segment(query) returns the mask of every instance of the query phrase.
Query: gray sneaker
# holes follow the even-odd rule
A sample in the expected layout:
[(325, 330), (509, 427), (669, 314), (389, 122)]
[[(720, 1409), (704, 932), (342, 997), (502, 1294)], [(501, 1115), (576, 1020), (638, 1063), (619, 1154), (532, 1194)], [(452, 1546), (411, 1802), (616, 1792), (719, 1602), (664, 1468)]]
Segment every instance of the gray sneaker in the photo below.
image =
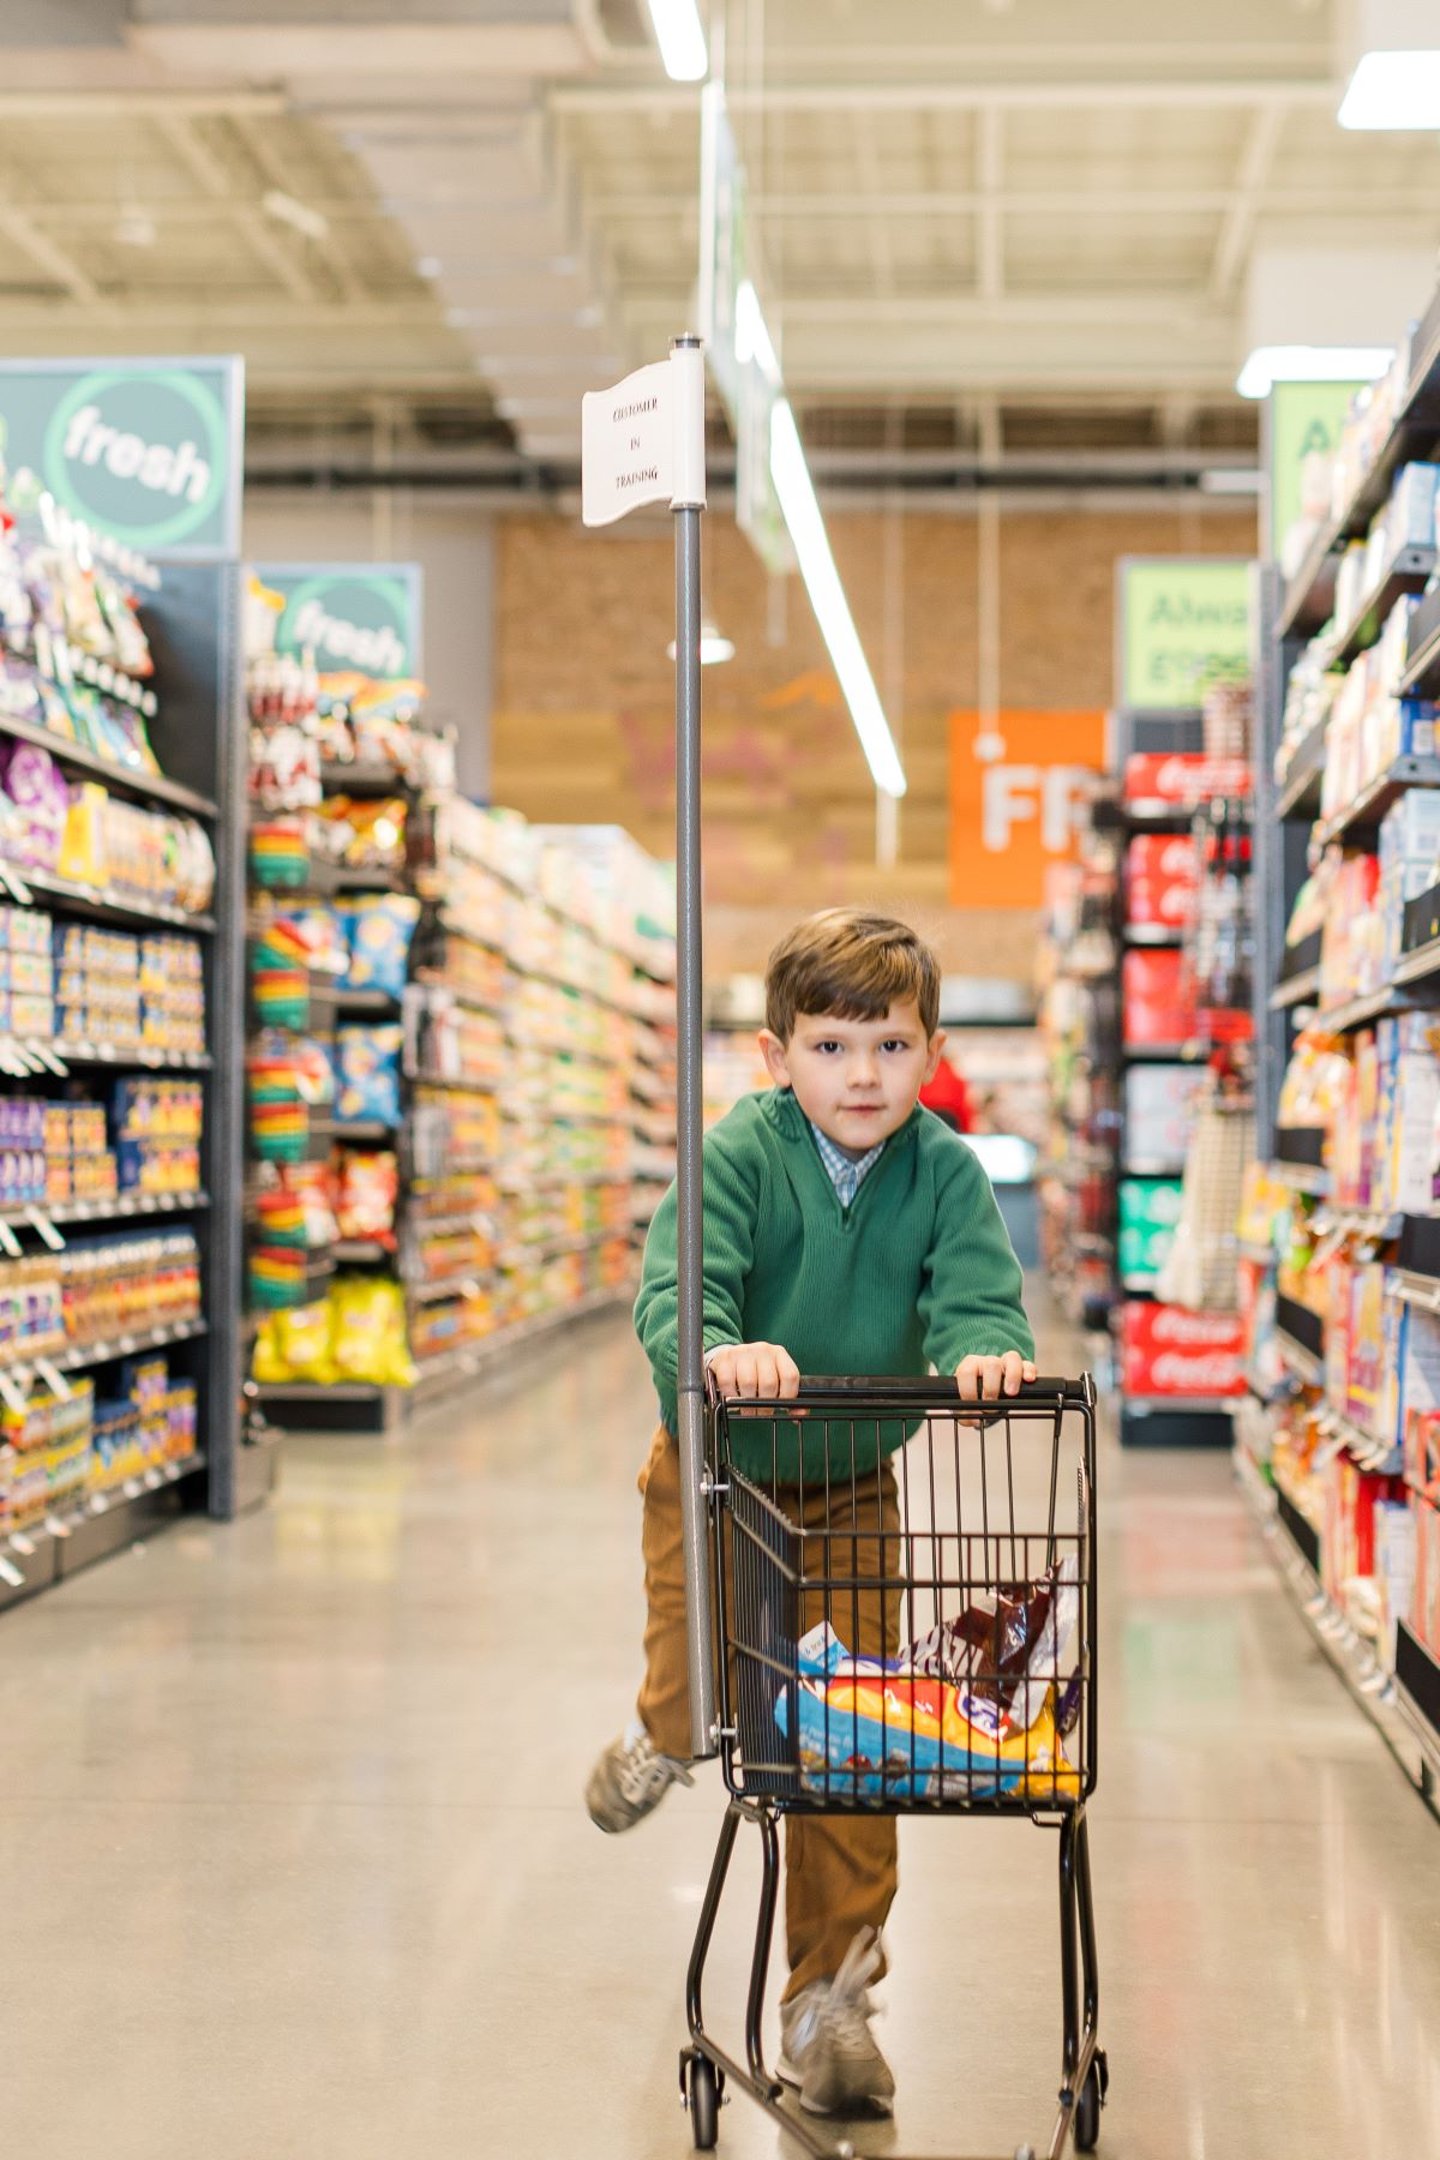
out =
[(604, 1833), (618, 1833), (633, 1827), (656, 1808), (673, 1784), (693, 1787), (694, 1779), (686, 1764), (658, 1752), (642, 1723), (637, 1718), (602, 1752), (587, 1781), (585, 1800), (592, 1820)]
[(859, 1932), (834, 1980), (814, 1982), (781, 2008), (782, 2038), (781, 2077), (798, 2088), (801, 2107), (812, 2114), (848, 2116), (861, 2113), (888, 2116), (893, 2112), (894, 2078), (870, 2030), (870, 2020), (875, 2013), (867, 1985), (881, 1962), (877, 1935), (870, 1928)]

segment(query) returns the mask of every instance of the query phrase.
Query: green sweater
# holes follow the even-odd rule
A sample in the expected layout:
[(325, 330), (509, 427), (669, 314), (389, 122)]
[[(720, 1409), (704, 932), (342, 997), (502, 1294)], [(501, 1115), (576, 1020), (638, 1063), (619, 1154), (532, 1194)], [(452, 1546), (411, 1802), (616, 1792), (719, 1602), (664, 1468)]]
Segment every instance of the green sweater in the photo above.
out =
[[(763, 1340), (785, 1346), (803, 1374), (923, 1375), (931, 1366), (949, 1373), (968, 1355), (1035, 1354), (1021, 1301), (1022, 1277), (990, 1185), (973, 1152), (940, 1120), (918, 1106), (866, 1176), (850, 1209), (843, 1209), (804, 1114), (789, 1089), (746, 1096), (707, 1136), (704, 1147), (704, 1347)], [(651, 1223), (635, 1314), (637, 1331), (651, 1363), (665, 1426), (677, 1431), (677, 1204), (673, 1185)], [(752, 1476), (770, 1476), (773, 1431), (768, 1423), (734, 1420), (731, 1427), (732, 1455)], [(906, 1426), (888, 1420), (883, 1428), (856, 1428), (857, 1467), (866, 1468), (904, 1442)], [(793, 1483), (801, 1472), (799, 1424), (775, 1427), (780, 1478)], [(850, 1464), (849, 1423), (830, 1427), (831, 1472)], [(807, 1436), (803, 1467), (805, 1478), (822, 1473), (817, 1432)]]

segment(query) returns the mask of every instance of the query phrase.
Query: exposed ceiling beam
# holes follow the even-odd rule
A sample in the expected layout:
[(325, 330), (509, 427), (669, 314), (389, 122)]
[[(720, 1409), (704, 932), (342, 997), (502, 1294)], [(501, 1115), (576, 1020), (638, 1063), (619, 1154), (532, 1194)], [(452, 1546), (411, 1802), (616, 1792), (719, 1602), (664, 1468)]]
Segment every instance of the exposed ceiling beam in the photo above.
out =
[[(1245, 199), (1240, 185), (1180, 188), (1088, 186), (1082, 169), (1068, 189), (1008, 186), (988, 197), (979, 189), (856, 193), (787, 191), (749, 197), (750, 214), (769, 220), (853, 220), (873, 212), (904, 219), (974, 217), (991, 200), (1003, 213), (1053, 217), (1223, 215)], [(600, 223), (663, 222), (672, 226), (681, 213), (694, 214), (694, 205), (678, 201), (672, 192), (587, 195), (587, 210)], [(1337, 182), (1328, 188), (1263, 188), (1263, 209), (1274, 214), (1324, 216), (1354, 213), (1355, 187)], [(1413, 188), (1367, 188), (1364, 195), (1366, 217), (1421, 219), (1428, 214)]]
[(176, 116), (209, 117), (241, 113), (256, 116), (285, 114), (290, 108), (289, 99), (280, 91), (240, 89), (227, 90), (170, 88), (162, 89), (117, 88), (62, 90), (0, 87), (0, 120), (77, 120), (109, 123), (122, 119)]
[[(727, 107), (732, 113), (789, 114), (858, 111), (975, 111), (990, 107), (1012, 110), (1227, 109), (1265, 103), (1330, 108), (1336, 100), (1335, 82), (1328, 76), (1271, 81), (1166, 77), (1144, 82), (1024, 79), (996, 83), (927, 81), (902, 82), (775, 84), (727, 91)], [(549, 109), (559, 114), (602, 118), (614, 113), (694, 114), (698, 109), (698, 92), (684, 85), (637, 83), (560, 88), (549, 95)]]
[(234, 177), (197, 134), (189, 116), (169, 116), (160, 121), (161, 131), (206, 196), (239, 229), (254, 254), (292, 297), (302, 302), (313, 303), (320, 297), (315, 283), (290, 251), (271, 230), (265, 214), (250, 202), (236, 196)]
[[(291, 193), (291, 177), (283, 160), (274, 156), (269, 147), (246, 116), (234, 116), (230, 122), (246, 151), (265, 179), (269, 188), (284, 193)], [(361, 289), (352, 271), (331, 238), (317, 243), (324, 262), (342, 298), (348, 301), (358, 297)], [(307, 206), (329, 222), (329, 212), (322, 210), (307, 198)], [(379, 215), (376, 204), (366, 203), (363, 208), (375, 215)], [(265, 214), (259, 206), (252, 206), (255, 216), (260, 217)]]
[(1252, 115), (1241, 160), (1236, 193), (1225, 213), (1217, 240), (1210, 276), (1210, 291), (1215, 298), (1224, 299), (1232, 292), (1247, 256), (1287, 114), (1281, 106), (1262, 106)]
[(856, 134), (856, 153), (865, 196), (874, 206), (863, 216), (879, 293), (888, 293), (894, 290), (894, 257), (885, 215), (878, 204), (883, 192), (880, 185), (880, 162), (874, 115), (861, 115)]
[(44, 274), (66, 290), (75, 302), (100, 310), (107, 306), (102, 293), (84, 270), (38, 226), (28, 212), (12, 204), (0, 205), (0, 230), (35, 263)]

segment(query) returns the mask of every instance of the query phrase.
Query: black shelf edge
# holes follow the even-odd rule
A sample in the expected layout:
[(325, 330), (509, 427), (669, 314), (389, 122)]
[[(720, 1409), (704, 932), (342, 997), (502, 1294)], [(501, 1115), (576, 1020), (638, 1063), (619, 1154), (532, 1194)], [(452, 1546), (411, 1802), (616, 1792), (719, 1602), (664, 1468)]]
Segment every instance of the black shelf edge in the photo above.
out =
[(1175, 1163), (1143, 1158), (1137, 1161), (1127, 1160), (1120, 1165), (1119, 1174), (1122, 1178), (1142, 1180), (1174, 1180), (1184, 1177), (1185, 1163)]
[(349, 1122), (337, 1120), (333, 1126), (331, 1136), (338, 1143), (372, 1143), (393, 1140), (400, 1129), (396, 1124), (382, 1120), (368, 1120)]
[(1374, 642), (1386, 617), (1399, 599), (1405, 595), (1419, 590), (1433, 573), (1436, 565), (1436, 549), (1432, 546), (1407, 546), (1399, 550), (1379, 582), (1361, 603), (1355, 616), (1337, 640), (1334, 651), (1334, 663), (1343, 666), (1353, 661), (1361, 651)]
[(1401, 1222), (1395, 1266), (1414, 1276), (1434, 1279), (1440, 1289), (1440, 1217), (1407, 1215)]
[(1120, 1416), (1120, 1442), (1124, 1447), (1228, 1447), (1232, 1444), (1234, 1411), (1243, 1398), (1226, 1399), (1144, 1398), (1123, 1398)]
[(1320, 1574), (1320, 1534), (1280, 1485), (1274, 1487), (1277, 1518), (1298, 1553), (1318, 1582)]
[(1162, 1045), (1139, 1045), (1127, 1044), (1122, 1046), (1121, 1057), (1122, 1063), (1135, 1064), (1178, 1063), (1196, 1063), (1189, 1045), (1176, 1044)]
[(131, 899), (43, 872), (4, 863), (0, 867), (4, 879), (18, 882), (24, 889), (44, 895), (47, 901), (62, 901), (77, 913), (98, 921), (161, 926), (199, 934), (214, 935), (216, 918), (208, 913), (189, 913), (178, 908)]
[(212, 821), (218, 814), (218, 805), (211, 799), (167, 777), (116, 763), (45, 726), (32, 724), (16, 716), (0, 713), (0, 735), (46, 750), (59, 762), (99, 779), (112, 786)]
[(1313, 1003), (1317, 1000), (1320, 992), (1321, 972), (1318, 964), (1300, 974), (1282, 981), (1271, 994), (1268, 1005), (1272, 1011), (1288, 1010), (1301, 1005)]
[(357, 797), (366, 796), (371, 797), (414, 793), (409, 782), (396, 770), (388, 765), (360, 763), (348, 764), (326, 761), (321, 766), (321, 784), (324, 792)]
[(1317, 1170), (1323, 1169), (1325, 1144), (1327, 1135), (1325, 1127), (1278, 1127), (1275, 1136), (1276, 1161), (1286, 1165), (1307, 1167)]
[(1402, 1617), (1398, 1622), (1396, 1653), (1396, 1679), (1407, 1708), (1418, 1718), (1432, 1747), (1440, 1742), (1440, 1662), (1419, 1638), (1408, 1621)]
[(195, 1497), (185, 1489), (208, 1467), (206, 1454), (200, 1451), (180, 1461), (164, 1464), (151, 1473), (141, 1473), (122, 1487), (91, 1496), (57, 1516), (59, 1536), (43, 1522), (19, 1532), (29, 1552), (11, 1538), (0, 1550), (7, 1572), (0, 1580), (0, 1611), (26, 1600), (83, 1569), (133, 1545), (186, 1512)]
[(1275, 802), (1274, 814), (1280, 821), (1299, 820), (1310, 822), (1319, 814), (1328, 736), (1328, 717), (1300, 741), (1288, 765)]
[(39, 1366), (46, 1365), (63, 1374), (83, 1371), (123, 1358), (139, 1355), (206, 1336), (209, 1332), (209, 1323), (202, 1319), (191, 1322), (166, 1325), (137, 1333), (123, 1335), (89, 1346), (82, 1346), (0, 1365), (0, 1374), (22, 1387), (29, 1386), (39, 1374)]
[(1309, 1356), (1317, 1360), (1322, 1359), (1325, 1351), (1325, 1331), (1323, 1317), (1283, 1293), (1277, 1297), (1277, 1323), (1281, 1331), (1289, 1336), (1298, 1347)]
[(79, 1202), (48, 1204), (43, 1202), (0, 1208), (0, 1222), (13, 1229), (36, 1228), (36, 1216), (55, 1226), (61, 1227), (204, 1211), (210, 1207), (209, 1196), (203, 1190), (191, 1193), (150, 1195), (125, 1194)]
[(1123, 932), (1123, 942), (1128, 947), (1136, 949), (1180, 949), (1184, 943), (1184, 930), (1165, 925), (1141, 925), (1126, 923)]
[(1376, 830), (1385, 814), (1404, 793), (1412, 789), (1433, 790), (1440, 787), (1440, 757), (1407, 757), (1401, 759), (1369, 783), (1351, 805), (1327, 819), (1319, 828), (1317, 839), (1321, 846)]
[(1400, 695), (1435, 698), (1440, 695), (1440, 585), (1435, 590), (1423, 596), (1411, 619), (1405, 672), (1401, 679)]
[(1374, 992), (1338, 1007), (1320, 1010), (1315, 1018), (1317, 1026), (1334, 1033), (1347, 1033), (1371, 1025), (1378, 1020), (1414, 1009), (1416, 1001), (1408, 994), (1405, 986), (1391, 983)]
[[(377, 990), (339, 988), (334, 992), (333, 1001), (339, 1014), (398, 1016), (401, 1008), (400, 1001), (389, 993)], [(325, 1002), (332, 1002), (328, 995)]]

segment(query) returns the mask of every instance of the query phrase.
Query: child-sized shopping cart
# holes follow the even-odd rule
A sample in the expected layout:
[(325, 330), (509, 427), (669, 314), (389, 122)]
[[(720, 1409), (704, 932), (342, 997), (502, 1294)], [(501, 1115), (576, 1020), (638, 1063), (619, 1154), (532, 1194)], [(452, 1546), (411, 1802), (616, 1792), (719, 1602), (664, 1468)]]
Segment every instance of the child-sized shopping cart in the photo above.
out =
[[(840, 2160), (854, 2149), (800, 2113), (766, 2065), (761, 2023), (779, 1885), (780, 1815), (1021, 1815), (1059, 1828), (1062, 2080), (1049, 2157), (1095, 2148), (1108, 2079), (1098, 2041), (1098, 1975), (1085, 1808), (1096, 1776), (1095, 1413), (1090, 1381), (1039, 1380), (1003, 1403), (962, 1404), (953, 1379), (805, 1379), (794, 1402), (707, 1402), (704, 1491), (719, 1657), (718, 1738), (729, 1796), (690, 1963), (687, 1996), (690, 2043), (680, 2058), (695, 2147), (712, 2150), (727, 2081), (746, 2091), (818, 2160)], [(749, 1820), (761, 1833), (763, 1872), (741, 2062), (715, 2041), (702, 2013), (704, 1970), (740, 1826)]]

